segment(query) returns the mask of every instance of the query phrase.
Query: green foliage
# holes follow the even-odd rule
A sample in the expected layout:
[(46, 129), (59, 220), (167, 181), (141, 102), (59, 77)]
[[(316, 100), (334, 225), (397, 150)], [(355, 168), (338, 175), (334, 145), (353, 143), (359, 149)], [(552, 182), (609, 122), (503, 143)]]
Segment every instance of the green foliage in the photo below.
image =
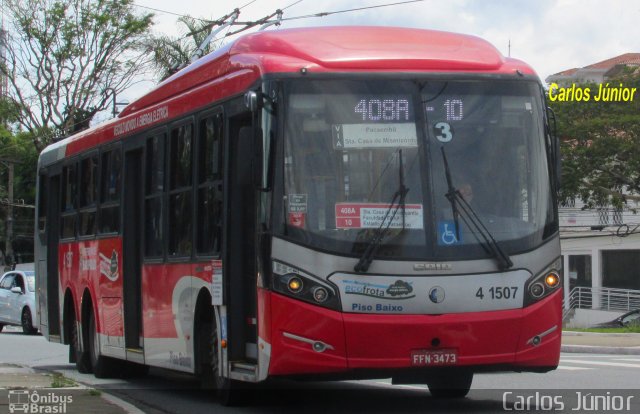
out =
[[(152, 22), (152, 14), (137, 15), (133, 7), (133, 0), (29, 0), (7, 0), (5, 4), (5, 13), (12, 25), (7, 44), (7, 62), (0, 68), (5, 74), (9, 82), (9, 93), (18, 110), (16, 121), (23, 129), (32, 133), (30, 137), (38, 152), (51, 142), (52, 137), (77, 130), (77, 124), (91, 118), (95, 113), (108, 107), (112, 98), (111, 88), (118, 93), (132, 84), (135, 77), (145, 70), (149, 63), (144, 42)], [(41, 135), (42, 131), (55, 131), (50, 135)]]
[(558, 120), (558, 134), (561, 140), (562, 172), (561, 201), (565, 202), (571, 199), (582, 199), (589, 208), (601, 204), (611, 204), (620, 207), (630, 201), (640, 200), (640, 76), (626, 74), (622, 77), (609, 82), (610, 86), (617, 87), (621, 82), (625, 87), (638, 88), (633, 102), (595, 102), (592, 95), (598, 91), (598, 85), (579, 85), (583, 87), (591, 87), (592, 99), (588, 101), (549, 102)]
[(70, 379), (59, 373), (56, 372), (51, 375), (52, 379), (51, 386), (53, 388), (64, 388), (75, 387), (78, 385), (77, 384), (74, 380)]
[[(175, 73), (176, 69), (189, 63), (191, 57), (209, 34), (211, 23), (203, 20), (189, 17), (181, 17), (177, 21), (181, 24), (183, 35), (179, 38), (164, 35), (156, 37), (149, 37), (146, 44), (152, 55), (153, 68), (160, 79), (165, 79), (173, 73)], [(211, 53), (215, 48), (212, 42), (205, 49), (203, 54)]]

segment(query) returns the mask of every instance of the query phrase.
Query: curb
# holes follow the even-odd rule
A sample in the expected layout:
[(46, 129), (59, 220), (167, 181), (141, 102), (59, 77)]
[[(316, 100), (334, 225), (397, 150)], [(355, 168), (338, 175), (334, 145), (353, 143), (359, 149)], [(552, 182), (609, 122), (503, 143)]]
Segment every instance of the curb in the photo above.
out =
[(570, 353), (582, 353), (605, 354), (633, 355), (640, 355), (640, 347), (614, 347), (602, 346), (580, 345), (561, 345), (561, 352)]
[[(86, 384), (74, 378), (70, 378), (79, 386), (72, 388), (52, 388), (52, 390), (63, 390), (68, 389), (77, 390), (94, 390), (100, 392), (100, 398), (118, 407), (128, 414), (144, 414), (144, 412), (128, 402), (110, 393), (106, 390), (99, 388), (89, 384)], [(66, 377), (65, 372), (57, 370), (50, 370), (37, 367), (21, 366), (17, 366), (12, 369), (24, 372), (26, 374), (36, 374), (40, 373), (55, 374), (59, 374)]]
[(129, 414), (144, 414), (144, 412), (133, 405), (117, 397), (112, 394), (107, 393), (102, 390), (98, 390), (102, 393), (101, 397), (107, 401), (119, 407), (125, 411)]
[(563, 330), (562, 333), (563, 336), (581, 336), (604, 337), (623, 337), (640, 338), (640, 333), (611, 333), (589, 332), (573, 331)]
[[(144, 414), (144, 412), (128, 402), (110, 393), (106, 390), (101, 388), (96, 388), (95, 386), (86, 384), (77, 380), (78, 379), (73, 379), (75, 382), (85, 388), (95, 390), (100, 392), (100, 398), (116, 406), (124, 411), (128, 414)], [(61, 375), (65, 376), (65, 373), (63, 371), (53, 370), (42, 370), (42, 371), (61, 374)]]

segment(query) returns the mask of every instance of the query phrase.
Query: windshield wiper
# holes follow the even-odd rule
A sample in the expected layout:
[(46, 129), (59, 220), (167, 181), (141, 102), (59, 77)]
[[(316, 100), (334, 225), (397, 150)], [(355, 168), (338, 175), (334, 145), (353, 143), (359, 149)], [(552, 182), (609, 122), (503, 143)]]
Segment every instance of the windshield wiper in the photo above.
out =
[(453, 184), (450, 171), (445, 152), (444, 146), (442, 146), (441, 151), (443, 159), (448, 190), (445, 196), (451, 204), (456, 230), (456, 240), (460, 241), (459, 234), (459, 227), (458, 218), (460, 215), (467, 226), (476, 230), (473, 234), (478, 240), (486, 251), (495, 257), (501, 270), (507, 269), (513, 267), (513, 263), (507, 253), (500, 247), (491, 233), (486, 227), (475, 211), (456, 188)]
[[(366, 272), (369, 268), (374, 256), (382, 241), (386, 236), (391, 225), (399, 209), (402, 209), (402, 227), (401, 231), (405, 231), (405, 204), (406, 196), (409, 190), (405, 185), (404, 178), (402, 150), (400, 148), (399, 153), (399, 188), (394, 194), (391, 202), (378, 228), (376, 228), (372, 237), (358, 262), (354, 267), (354, 271), (359, 272)], [(387, 220), (390, 214), (392, 216)]]

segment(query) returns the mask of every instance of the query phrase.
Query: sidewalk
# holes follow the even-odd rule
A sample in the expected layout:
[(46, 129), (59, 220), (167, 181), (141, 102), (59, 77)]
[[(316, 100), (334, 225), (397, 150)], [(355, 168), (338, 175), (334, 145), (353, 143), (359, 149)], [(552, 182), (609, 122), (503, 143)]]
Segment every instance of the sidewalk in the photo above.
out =
[(585, 332), (563, 331), (561, 351), (571, 353), (597, 353), (612, 354), (635, 355), (640, 355), (640, 334), (632, 333), (599, 333)]
[(142, 412), (137, 408), (117, 398), (103, 392), (79, 384), (60, 375), (48, 372), (40, 372), (33, 369), (12, 364), (0, 364), (0, 412), (5, 413), (13, 412), (12, 408), (20, 412), (54, 412), (76, 414), (138, 414)]

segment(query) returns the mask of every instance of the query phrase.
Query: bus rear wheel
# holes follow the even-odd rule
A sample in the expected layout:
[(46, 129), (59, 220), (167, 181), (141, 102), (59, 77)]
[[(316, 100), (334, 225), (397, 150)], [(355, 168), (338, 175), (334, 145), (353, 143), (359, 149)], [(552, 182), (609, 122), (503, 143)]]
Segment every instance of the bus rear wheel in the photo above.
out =
[(112, 359), (101, 355), (100, 352), (97, 329), (95, 318), (92, 309), (89, 313), (89, 356), (91, 367), (96, 378), (107, 378), (112, 377), (117, 370), (118, 361)]
[(458, 398), (464, 398), (469, 393), (473, 378), (473, 372), (465, 371), (447, 371), (426, 380), (431, 395), (435, 398), (449, 399)]
[(70, 361), (75, 362), (77, 371), (84, 374), (88, 373), (92, 373), (91, 362), (90, 364), (89, 354), (86, 350), (84, 351), (80, 351), (80, 334), (78, 330), (78, 323), (74, 317), (72, 321), (71, 333), (70, 356)]

